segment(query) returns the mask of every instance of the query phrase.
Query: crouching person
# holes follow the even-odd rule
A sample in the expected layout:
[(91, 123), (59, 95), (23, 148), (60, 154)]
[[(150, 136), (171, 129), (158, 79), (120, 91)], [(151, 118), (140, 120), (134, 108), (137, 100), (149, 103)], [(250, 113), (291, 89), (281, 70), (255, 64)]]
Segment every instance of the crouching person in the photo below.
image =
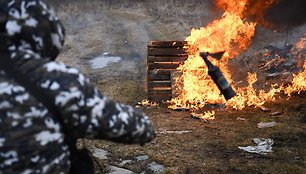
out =
[(75, 161), (74, 152), (76, 152), (75, 143), (77, 138), (104, 139), (120, 143), (137, 144), (144, 144), (151, 141), (155, 135), (153, 125), (146, 115), (130, 106), (115, 102), (102, 95), (95, 86), (76, 69), (69, 67), (62, 63), (53, 61), (59, 53), (64, 41), (64, 30), (58, 19), (45, 3), (40, 0), (0, 0), (0, 174), (10, 174), (21, 173), (25, 174), (40, 173), (46, 173), (63, 174), (77, 172), (70, 170)]

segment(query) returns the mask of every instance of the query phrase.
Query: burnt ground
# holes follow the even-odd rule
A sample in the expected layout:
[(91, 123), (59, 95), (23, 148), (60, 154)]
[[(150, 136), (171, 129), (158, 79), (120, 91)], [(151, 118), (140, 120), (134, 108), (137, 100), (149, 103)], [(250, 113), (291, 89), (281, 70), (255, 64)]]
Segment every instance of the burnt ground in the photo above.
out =
[[(117, 144), (101, 140), (82, 140), (83, 144), (90, 149), (97, 148), (107, 150), (109, 159), (97, 159), (101, 167), (106, 169), (101, 173), (109, 173), (106, 166), (111, 165), (128, 169), (136, 173), (153, 173), (147, 167), (152, 161), (164, 166), (164, 171), (155, 173), (188, 173), (192, 174), (205, 173), (306, 173), (306, 93), (302, 92), (289, 99), (282, 95), (274, 102), (263, 105), (271, 110), (269, 111), (249, 107), (239, 111), (223, 108), (216, 109), (216, 119), (206, 122), (190, 117), (191, 111), (175, 111), (167, 109), (165, 104), (150, 108), (139, 106), (154, 122), (157, 132), (156, 138), (145, 146)], [(123, 0), (94, 0), (90, 1), (72, 0), (63, 1), (53, 0), (51, 4), (62, 20), (66, 30), (66, 41), (64, 50), (57, 59), (79, 69), (97, 85), (103, 94), (112, 98), (117, 101), (130, 104), (136, 107), (137, 102), (145, 98), (145, 85), (147, 42), (151, 40), (184, 40), (190, 33), (191, 28), (196, 28), (207, 25), (211, 21), (220, 17), (222, 12), (213, 9), (212, 1), (200, 1), (192, 0), (185, 2), (172, 0), (168, 2), (148, 0), (127, 1)], [(230, 68), (234, 70), (233, 78), (235, 82), (246, 81), (247, 72), (258, 72), (259, 80), (255, 85), (260, 86), (268, 82), (264, 72), (258, 70), (259, 63), (258, 54), (265, 47), (270, 45), (281, 47), (286, 43), (293, 44), (297, 42), (299, 38), (305, 37), (306, 25), (294, 26), (287, 31), (275, 31), (261, 26), (257, 26), (256, 34), (250, 47), (235, 59), (230, 61)], [(273, 152), (265, 155), (244, 152), (238, 146), (256, 145), (252, 142), (252, 138), (269, 138), (274, 139)], [(92, 58), (109, 51), (111, 55), (120, 56), (122, 60), (102, 68), (92, 69), (89, 62)], [(275, 127), (259, 129), (257, 123), (274, 121), (278, 123)], [(147, 155), (148, 159), (138, 161), (134, 158), (143, 155)], [(172, 131), (187, 131), (182, 133)]]

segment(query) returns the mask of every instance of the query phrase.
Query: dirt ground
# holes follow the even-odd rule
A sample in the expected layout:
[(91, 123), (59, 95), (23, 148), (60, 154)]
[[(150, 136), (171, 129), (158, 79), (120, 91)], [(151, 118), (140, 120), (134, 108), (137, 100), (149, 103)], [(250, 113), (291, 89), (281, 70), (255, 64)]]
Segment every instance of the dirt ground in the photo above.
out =
[[(102, 167), (109, 165), (120, 166), (136, 173), (155, 173), (147, 170), (147, 165), (153, 161), (163, 165), (166, 169), (161, 173), (187, 173), (191, 174), (204, 173), (230, 173), (234, 174), (251, 173), (280, 173), (301, 174), (306, 172), (306, 93), (302, 92), (289, 99), (282, 95), (276, 102), (264, 104), (270, 111), (249, 107), (241, 111), (237, 111), (225, 108), (215, 108), (216, 118), (208, 123), (191, 117), (191, 111), (175, 111), (167, 109), (166, 104), (150, 108), (139, 106), (154, 122), (157, 132), (156, 138), (145, 146), (117, 144), (100, 140), (84, 140), (85, 145), (89, 148), (100, 148), (109, 152), (108, 159), (103, 160), (97, 159)], [(222, 12), (215, 10), (212, 1), (198, 1), (194, 0), (186, 1), (137, 0), (133, 1), (115, 0), (94, 0), (90, 1), (72, 0), (63, 1), (53, 0), (51, 4), (62, 20), (66, 30), (66, 38), (65, 47), (57, 60), (79, 69), (97, 85), (103, 94), (108, 96), (117, 101), (130, 104), (136, 107), (138, 101), (145, 99), (145, 85), (147, 42), (153, 40), (184, 40), (190, 33), (191, 29), (207, 25), (211, 21), (220, 17)], [(235, 81), (245, 80), (248, 71), (255, 71), (258, 61), (254, 55), (264, 47), (269, 45), (280, 46), (287, 42), (292, 44), (305, 35), (306, 24), (290, 29), (287, 36), (287, 32), (278, 32), (259, 26), (257, 27), (256, 34), (250, 47), (230, 63), (230, 67), (236, 72), (233, 76)], [(238, 146), (254, 145), (252, 138), (269, 138), (274, 139), (273, 152), (263, 155), (244, 152)], [(89, 60), (106, 52), (122, 57), (121, 61), (100, 69), (91, 69)], [(257, 123), (274, 121), (278, 123), (275, 127), (259, 129)], [(143, 161), (135, 161), (135, 156), (146, 155), (150, 158)], [(122, 160), (131, 160), (132, 162), (122, 165)], [(265, 83), (263, 76), (258, 83)], [(176, 133), (172, 131), (183, 131), (183, 133)]]
[[(174, 111), (160, 107), (148, 109), (149, 108), (141, 108), (148, 114), (155, 124), (158, 133), (156, 139), (152, 142), (142, 147), (135, 145), (120, 145), (107, 142), (102, 142), (97, 140), (90, 143), (90, 144), (107, 150), (112, 152), (112, 161), (107, 161), (114, 165), (118, 165), (121, 161), (118, 159), (132, 159), (136, 156), (147, 154), (151, 160), (157, 161), (166, 166), (166, 173), (231, 173), (235, 174), (250, 173), (305, 173), (306, 169), (306, 133), (305, 116), (306, 110), (305, 106), (306, 100), (306, 95), (302, 94), (289, 100), (281, 100), (266, 105), (272, 111), (266, 112), (259, 109), (247, 108), (242, 111), (237, 111), (225, 109), (216, 109), (216, 119), (208, 122), (208, 123), (191, 117), (190, 112)], [(239, 149), (238, 146), (244, 146), (255, 145), (252, 141), (253, 138), (269, 138), (274, 139), (273, 152), (266, 155), (252, 154)], [(124, 166), (137, 173), (146, 170), (146, 163), (142, 164), (136, 164)], [(278, 122), (277, 126), (270, 128), (258, 129), (257, 124), (261, 122), (270, 122), (272, 121)], [(186, 133), (179, 134), (171, 133), (171, 131), (186, 131)], [(280, 112), (280, 115), (273, 115), (274, 112)], [(163, 133), (163, 131), (169, 131), (169, 133)]]

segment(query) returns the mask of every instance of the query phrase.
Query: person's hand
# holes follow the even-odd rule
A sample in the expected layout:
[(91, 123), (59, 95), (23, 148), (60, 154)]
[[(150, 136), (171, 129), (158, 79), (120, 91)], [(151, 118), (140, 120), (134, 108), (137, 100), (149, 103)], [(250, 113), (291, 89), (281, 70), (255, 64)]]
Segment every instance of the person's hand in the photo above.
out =
[(142, 138), (141, 136), (139, 144), (142, 146), (143, 146), (147, 143), (153, 140), (156, 136), (156, 135), (153, 125), (151, 125), (153, 124), (149, 125), (145, 128), (147, 129), (144, 137)]

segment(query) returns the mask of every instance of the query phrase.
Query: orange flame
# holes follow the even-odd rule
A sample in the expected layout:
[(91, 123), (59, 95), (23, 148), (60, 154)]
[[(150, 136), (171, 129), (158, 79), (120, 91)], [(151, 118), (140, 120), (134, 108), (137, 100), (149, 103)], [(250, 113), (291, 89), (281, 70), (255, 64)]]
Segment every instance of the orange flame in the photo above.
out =
[(141, 100), (139, 103), (138, 101), (138, 105), (149, 107), (154, 107), (159, 106), (159, 104), (155, 102), (150, 101), (146, 99)]
[(243, 0), (237, 3), (225, 1), (223, 0), (218, 3), (219, 6), (229, 5), (224, 8), (227, 10), (223, 15), (221, 19), (214, 21), (204, 28), (196, 29), (192, 29), (190, 37), (185, 38), (189, 45), (188, 49), (189, 53), (189, 58), (185, 61), (183, 65), (177, 69), (182, 72), (182, 76), (177, 79), (174, 85), (176, 88), (180, 88), (181, 93), (175, 98), (170, 101), (172, 103), (178, 106), (194, 108), (201, 108), (208, 103), (217, 103), (224, 102), (224, 98), (220, 94), (220, 92), (214, 83), (207, 74), (207, 68), (199, 54), (199, 52), (212, 52), (225, 51), (222, 61), (216, 62), (212, 62), (218, 65), (221, 70), (228, 81), (231, 82), (231, 76), (227, 67), (227, 60), (236, 56), (244, 50), (250, 45), (252, 37), (254, 36), (256, 23), (247, 22), (242, 19), (242, 13), (247, 0)]
[(268, 101), (273, 101), (277, 98), (275, 98), (276, 94), (280, 92), (282, 89), (281, 87), (277, 87), (277, 85), (271, 85), (270, 91), (266, 92), (262, 90), (257, 91), (253, 86), (253, 85), (257, 80), (257, 76), (256, 74), (248, 73), (248, 86), (243, 88), (239, 88), (236, 90), (237, 96), (236, 96), (228, 101), (227, 101), (226, 105), (235, 109), (240, 110), (246, 107), (247, 106), (252, 106), (257, 107), (261, 106)]
[(214, 120), (215, 118), (215, 111), (207, 111), (201, 114), (191, 113), (192, 117), (197, 118), (201, 120), (207, 121), (210, 120)]
[[(285, 88), (284, 89), (284, 93), (290, 97), (292, 93), (299, 93), (306, 90), (306, 61), (305, 59), (303, 66), (304, 71), (300, 73), (295, 75), (294, 73), (293, 78), (291, 85), (290, 85)], [(305, 35), (304, 33), (305, 37), (300, 39), (295, 45), (295, 49), (298, 51), (302, 51), (305, 47), (306, 43), (306, 33)], [(306, 57), (306, 54), (305, 54), (302, 56)]]
[[(293, 92), (300, 92), (306, 89), (306, 61), (304, 64), (304, 71), (294, 76), (292, 84), (286, 87), (282, 85), (279, 86), (275, 84), (271, 86), (270, 90), (266, 91), (262, 90), (257, 90), (252, 86), (257, 80), (257, 75), (255, 74), (248, 73), (248, 86), (240, 88), (233, 87), (237, 94), (236, 96), (228, 101), (226, 101), (208, 74), (206, 65), (203, 60), (199, 55), (199, 52), (214, 52), (225, 51), (225, 52), (221, 61), (213, 61), (211, 62), (219, 67), (230, 84), (232, 82), (231, 75), (227, 66), (228, 60), (238, 55), (250, 45), (252, 37), (254, 36), (256, 23), (250, 22), (246, 22), (243, 16), (246, 6), (248, 0), (241, 0), (237, 1), (231, 0), (217, 0), (217, 6), (221, 8), (225, 9), (221, 19), (213, 21), (206, 27), (191, 30), (191, 35), (186, 38), (189, 44), (188, 48), (189, 58), (179, 67), (177, 69), (182, 75), (176, 78), (173, 85), (181, 93), (175, 94), (178, 95), (169, 102), (174, 106), (185, 107), (197, 109), (204, 107), (208, 103), (226, 103), (226, 106), (239, 110), (243, 109), (247, 106), (251, 106), (258, 107), (269, 101), (275, 101), (278, 93), (283, 92), (290, 97)], [(296, 44), (296, 49), (300, 50), (304, 48), (306, 39), (301, 39), (299, 43)], [(266, 6), (272, 6), (270, 5), (279, 1), (273, 0)]]
[(298, 41), (295, 45), (295, 47), (298, 51), (302, 51), (300, 50), (304, 49), (306, 42), (306, 35), (305, 33), (305, 37), (300, 39), (299, 42)]
[(304, 71), (296, 75), (293, 75), (293, 79), (292, 84), (287, 87), (284, 89), (284, 93), (288, 95), (290, 97), (292, 93), (299, 93), (306, 90), (306, 61), (305, 61), (303, 66), (304, 70)]

